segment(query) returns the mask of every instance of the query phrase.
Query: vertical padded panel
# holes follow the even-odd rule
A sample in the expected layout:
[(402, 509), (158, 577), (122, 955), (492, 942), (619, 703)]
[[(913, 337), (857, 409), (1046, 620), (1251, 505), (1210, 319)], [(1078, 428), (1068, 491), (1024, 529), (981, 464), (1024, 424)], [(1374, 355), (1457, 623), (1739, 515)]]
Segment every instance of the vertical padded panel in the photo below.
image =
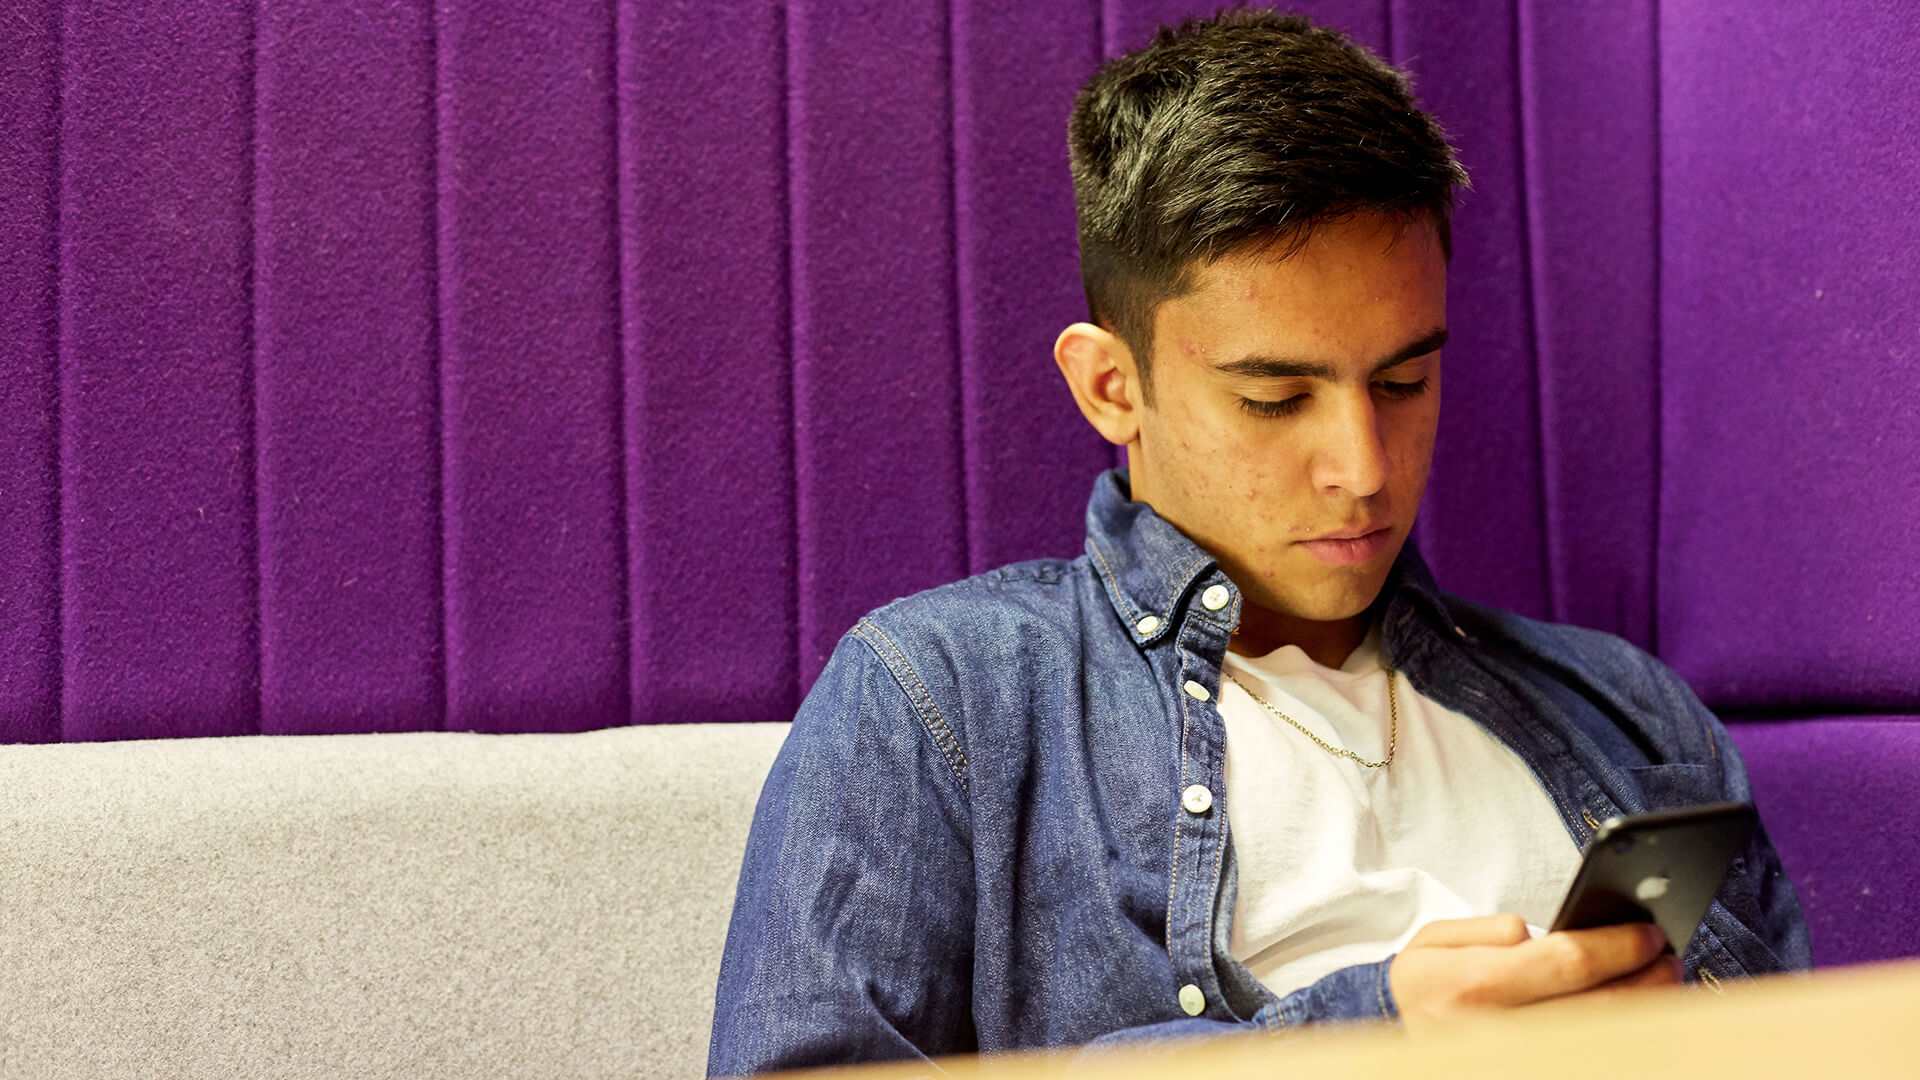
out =
[(1113, 448), (1085, 421), (1052, 357), (1052, 344), (1064, 326), (1087, 318), (1076, 256), (1075, 214), (1065, 132), (1075, 90), (1097, 67), (1097, 25), (1090, 9), (995, 0), (954, 5), (955, 170), (959, 320), (966, 397), (970, 573), (1035, 556), (1077, 557), (1085, 541), (1085, 504), (1093, 476), (1113, 465)]
[(262, 589), (262, 730), (275, 733), (438, 728), (442, 713), (439, 643), (440, 574), (434, 362), (432, 25), (425, 1), (363, 11), (325, 0), (263, 4), (259, 40), (256, 237)]
[(1667, 3), (1662, 27), (1664, 207), (1663, 329), (1665, 389), (1659, 569), (1662, 654), (1707, 698), (1724, 707), (1920, 709), (1919, 573), (1920, 461), (1920, 281), (1914, 252), (1920, 248), (1920, 113), (1915, 112), (1920, 25), (1911, 3), (1878, 0), (1845, 6), (1845, 19), (1814, 3), (1729, 6)]
[(787, 8), (793, 213), (794, 338), (797, 480), (800, 685), (811, 685), (838, 639), (863, 612), (891, 599), (964, 576), (967, 555), (953, 277), (948, 16), (942, 4), (830, 4), (798, 0)]
[(544, 731), (591, 729), (628, 722), (618, 305), (613, 12), (608, 5), (545, 6), (489, 0), (438, 9), (441, 166), (439, 177), (449, 727), (458, 730)]
[(46, 0), (18, 5), (9, 11), (0, 34), (0, 446), (0, 588), (0, 742), (58, 742), (60, 681), (57, 431), (57, 174), (59, 166), (59, 4)]
[(629, 532), (632, 537), (633, 718), (637, 723), (790, 719), (797, 702), (790, 321), (788, 296), (784, 36), (780, 10), (775, 5), (743, 5), (717, 34), (709, 5), (695, 0), (624, 0), (620, 44), (620, 178), (628, 428)]
[[(1549, 605), (1546, 616), (1616, 633), (1645, 646), (1652, 645), (1654, 494), (1659, 383), (1657, 317), (1657, 158), (1653, 0), (1596, 5), (1520, 0), (1518, 62), (1530, 274), (1525, 284), (1532, 305), (1541, 389)], [(1472, 409), (1471, 397), (1449, 395), (1452, 408)]]
[(1920, 760), (1920, 716), (1874, 718), (1844, 717), (1728, 724), (1749, 771), (1753, 796), (1805, 912), (1815, 965), (1824, 967), (1920, 955), (1920, 909), (1912, 900), (1920, 891), (1920, 806), (1915, 799), (1914, 763)]
[(1520, 148), (1516, 22), (1508, 2), (1435, 6), (1396, 2), (1393, 6), (1395, 45), (1414, 79), (1419, 105), (1434, 116), (1453, 141), (1474, 189), (1458, 193), (1453, 230), (1454, 253), (1448, 276), (1450, 344), (1446, 350), (1442, 414), (1430, 483), (1421, 509), (1421, 544), (1444, 586), (1495, 606), (1545, 618), (1548, 600), (1545, 560), (1539, 398), (1529, 277), (1535, 256), (1529, 251), (1525, 167)]
[(64, 554), (65, 738), (75, 741), (249, 733), (257, 728), (256, 550), (251, 369), (251, 20), (245, 7), (117, 2), (67, 4), (63, 35), (61, 404)]
[[(1120, 44), (1121, 39), (1132, 30), (1127, 15), (1127, 0), (1089, 0), (1095, 24), (1095, 35), (1099, 53), (1099, 62), (1103, 63), (1125, 51)], [(1130, 466), (1126, 446), (1111, 446), (1112, 466), (1124, 469)], [(1082, 318), (1087, 315), (1083, 307)], [(1084, 535), (1084, 519), (1081, 530)]]

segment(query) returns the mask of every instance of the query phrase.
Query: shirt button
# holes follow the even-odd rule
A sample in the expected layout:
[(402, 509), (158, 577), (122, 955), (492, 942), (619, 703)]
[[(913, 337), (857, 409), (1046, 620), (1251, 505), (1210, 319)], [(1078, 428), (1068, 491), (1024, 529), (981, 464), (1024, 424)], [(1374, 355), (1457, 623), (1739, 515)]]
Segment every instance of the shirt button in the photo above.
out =
[(1184, 685), (1185, 692), (1190, 696), (1199, 701), (1207, 701), (1210, 697), (1210, 693), (1206, 687), (1193, 680), (1187, 680)]
[(1182, 794), (1182, 805), (1189, 812), (1196, 815), (1204, 814), (1209, 810), (1212, 804), (1211, 792), (1205, 785), (1195, 784), (1187, 787)]
[(1183, 1011), (1190, 1016), (1197, 1016), (1205, 1010), (1205, 1000), (1203, 992), (1197, 985), (1189, 983), (1181, 987), (1179, 991), (1179, 1001)]
[(1156, 616), (1148, 615), (1139, 620), (1136, 625), (1137, 631), (1144, 636), (1151, 636), (1158, 628), (1161, 622)]
[(1231, 591), (1224, 585), (1216, 584), (1207, 588), (1202, 595), (1202, 603), (1209, 610), (1217, 611), (1227, 606), (1231, 599)]

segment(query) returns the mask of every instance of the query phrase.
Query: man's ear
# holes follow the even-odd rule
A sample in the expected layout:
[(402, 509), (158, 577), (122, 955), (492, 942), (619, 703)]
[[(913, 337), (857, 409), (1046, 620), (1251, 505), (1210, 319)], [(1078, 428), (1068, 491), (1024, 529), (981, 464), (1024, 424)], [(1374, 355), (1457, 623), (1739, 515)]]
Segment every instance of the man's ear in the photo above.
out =
[(1104, 439), (1122, 447), (1137, 439), (1142, 400), (1135, 362), (1127, 345), (1111, 332), (1089, 322), (1075, 322), (1066, 327), (1056, 339), (1053, 356), (1082, 414)]

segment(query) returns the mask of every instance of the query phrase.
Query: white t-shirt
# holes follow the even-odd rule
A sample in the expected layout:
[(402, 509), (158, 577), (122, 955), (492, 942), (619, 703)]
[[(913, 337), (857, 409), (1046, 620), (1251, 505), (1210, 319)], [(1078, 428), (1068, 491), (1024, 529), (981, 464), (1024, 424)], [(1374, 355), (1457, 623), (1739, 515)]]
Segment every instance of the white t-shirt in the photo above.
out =
[[(1398, 740), (1391, 766), (1372, 769), (1324, 750), (1223, 677), (1218, 701), (1227, 731), (1225, 774), (1230, 835), (1239, 871), (1230, 940), (1231, 953), (1280, 997), (1344, 966), (1377, 961), (1399, 950), (1428, 921), (1512, 912), (1522, 915), (1534, 937), (1543, 934), (1578, 866), (1580, 851), (1525, 761), (1471, 718), (1418, 694), (1404, 673), (1395, 672)], [(1365, 639), (1338, 670), (1322, 666), (1293, 644), (1256, 658), (1226, 652), (1222, 668), (1326, 742), (1374, 762), (1385, 758), (1390, 734), (1386, 676), (1380, 657), (1378, 619)]]

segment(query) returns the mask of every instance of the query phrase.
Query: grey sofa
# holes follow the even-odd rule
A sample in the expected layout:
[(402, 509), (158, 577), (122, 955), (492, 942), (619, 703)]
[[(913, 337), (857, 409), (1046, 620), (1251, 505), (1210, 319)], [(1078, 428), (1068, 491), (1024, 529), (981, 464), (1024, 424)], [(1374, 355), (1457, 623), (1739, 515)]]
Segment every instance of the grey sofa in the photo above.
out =
[(113, 1077), (685, 1077), (702, 1075), (720, 953), (752, 806), (787, 723), (636, 726), (569, 734), (420, 733), (194, 738), (0, 747), (0, 986), (0, 1076), (53, 1079)]

